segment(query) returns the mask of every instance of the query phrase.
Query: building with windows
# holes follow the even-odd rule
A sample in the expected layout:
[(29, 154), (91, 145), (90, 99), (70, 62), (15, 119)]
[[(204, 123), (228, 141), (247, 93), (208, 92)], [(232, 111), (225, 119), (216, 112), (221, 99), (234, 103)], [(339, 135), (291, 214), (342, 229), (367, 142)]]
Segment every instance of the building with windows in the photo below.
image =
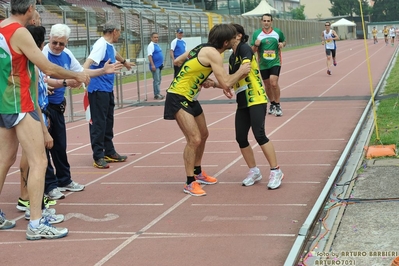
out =
[(312, 0), (300, 0), (300, 5), (304, 5), (305, 7), (304, 12), (307, 19), (320, 19), (333, 17), (329, 9), (332, 6), (329, 0), (316, 0), (318, 1)]

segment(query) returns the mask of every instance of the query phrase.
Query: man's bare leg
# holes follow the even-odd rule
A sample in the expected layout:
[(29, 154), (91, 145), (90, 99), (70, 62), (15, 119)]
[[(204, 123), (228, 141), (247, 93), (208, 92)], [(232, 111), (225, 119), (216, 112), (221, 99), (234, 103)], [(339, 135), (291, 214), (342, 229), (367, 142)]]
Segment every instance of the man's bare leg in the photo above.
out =
[(197, 149), (195, 161), (195, 166), (200, 166), (202, 161), (203, 154), (205, 149), (206, 141), (209, 135), (209, 133), (206, 122), (205, 117), (203, 112), (202, 114), (196, 117), (195, 118), (198, 128), (200, 132), (201, 140), (201, 142)]
[(182, 109), (180, 109), (175, 116), (176, 120), (186, 139), (187, 143), (184, 150), (183, 155), (186, 173), (187, 176), (194, 176), (194, 167), (198, 149), (201, 144), (201, 140), (200, 131), (197, 124), (196, 120), (193, 116)]
[(281, 95), (280, 88), (278, 83), (279, 79), (279, 76), (273, 75), (271, 75), (269, 80), (271, 89), (273, 96), (273, 101), (277, 103), (280, 103), (280, 93)]
[(42, 216), (42, 202), (44, 190), (44, 180), (47, 161), (44, 145), (44, 139), (42, 129), (40, 122), (33, 119), (31, 115), (27, 114), (23, 120), (15, 127), (18, 139), (26, 155), (30, 169), (29, 171), (28, 188), (30, 203), (30, 220), (39, 220)]
[(22, 153), (20, 163), (20, 198), (23, 200), (29, 200), (29, 196), (27, 186), (29, 172), (29, 168), (28, 161), (26, 157), (25, 153), (22, 149)]

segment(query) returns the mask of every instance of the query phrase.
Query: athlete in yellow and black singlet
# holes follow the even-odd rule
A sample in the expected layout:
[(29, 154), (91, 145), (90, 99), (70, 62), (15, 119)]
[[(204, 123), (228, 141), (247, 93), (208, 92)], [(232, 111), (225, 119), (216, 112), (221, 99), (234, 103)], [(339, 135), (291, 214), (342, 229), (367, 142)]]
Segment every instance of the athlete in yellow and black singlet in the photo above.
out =
[(232, 74), (236, 72), (239, 68), (241, 64), (247, 63), (247, 62), (251, 64), (251, 70), (248, 75), (248, 76), (240, 80), (233, 86), (236, 95), (236, 100), (238, 105), (237, 109), (248, 107), (259, 104), (264, 104), (268, 103), (266, 94), (260, 74), (257, 63), (256, 58), (252, 50), (248, 45), (244, 43), (237, 44), (238, 45), (236, 54), (231, 56), (229, 60), (229, 73)]
[(208, 77), (212, 72), (211, 66), (204, 66), (199, 62), (198, 58), (198, 54), (203, 47), (210, 46), (206, 44), (201, 44), (190, 51), (188, 58), (182, 66), (178, 74), (174, 79), (169, 87), (168, 92), (178, 94), (187, 98), (187, 100), (192, 101), (196, 100), (200, 91), (201, 85)]
[(200, 44), (189, 52), (188, 57), (181, 67), (176, 77), (175, 77), (167, 91), (167, 95), (165, 103), (164, 114), (164, 119), (171, 120), (175, 120), (175, 114), (182, 108), (187, 112), (191, 114), (195, 117), (203, 113), (202, 107), (197, 100), (203, 82), (206, 81), (209, 76), (212, 72), (211, 66), (204, 66), (198, 59), (198, 55), (202, 48), (211, 46), (208, 44)]

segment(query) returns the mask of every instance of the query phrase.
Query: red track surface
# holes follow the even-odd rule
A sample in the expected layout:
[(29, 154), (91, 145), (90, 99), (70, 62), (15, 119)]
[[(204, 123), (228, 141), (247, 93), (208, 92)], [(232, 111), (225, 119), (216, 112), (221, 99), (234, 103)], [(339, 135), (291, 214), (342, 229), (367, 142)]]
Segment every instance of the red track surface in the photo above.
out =
[[(234, 104), (203, 104), (210, 133), (203, 161), (203, 168), (220, 180), (219, 184), (205, 187), (207, 197), (191, 197), (182, 192), (185, 179), (182, 157), (185, 140), (176, 123), (163, 120), (163, 106), (140, 106), (115, 110), (115, 145), (119, 153), (129, 155), (127, 162), (114, 164), (108, 170), (93, 169), (87, 122), (80, 121), (67, 124), (68, 134), (68, 154), (74, 180), (87, 186), (83, 192), (70, 193), (55, 206), (58, 213), (65, 214), (67, 219), (60, 226), (68, 227), (71, 233), (65, 238), (58, 240), (27, 241), (24, 236), (27, 222), (15, 207), (19, 194), (19, 170), (17, 162), (10, 171), (0, 198), (0, 206), (10, 219), (17, 219), (17, 226), (11, 230), (0, 231), (1, 265), (40, 265), (49, 263), (59, 265), (265, 265), (279, 266), (283, 264), (298, 232), (345, 146), (367, 102), (365, 98), (351, 96), (370, 96), (370, 88), (363, 40), (338, 42), (337, 67), (333, 67), (332, 76), (326, 74), (324, 47), (318, 46), (283, 53), (284, 63), (280, 80), (284, 117), (267, 116), (266, 125), (268, 136), (274, 143), (281, 168), (286, 174), (282, 186), (274, 192), (266, 189), (269, 167), (251, 133), (250, 138), (264, 179), (251, 187), (242, 187), (241, 182), (248, 171), (234, 139)], [(396, 48), (368, 41), (373, 87), (377, 84)], [(209, 89), (202, 92), (200, 100), (225, 100), (220, 90)], [(132, 100), (137, 99), (136, 83), (125, 87), (124, 98)], [(163, 76), (162, 88), (166, 89), (172, 76)], [(146, 82), (151, 87), (152, 79)], [(147, 95), (152, 100), (152, 92)]]

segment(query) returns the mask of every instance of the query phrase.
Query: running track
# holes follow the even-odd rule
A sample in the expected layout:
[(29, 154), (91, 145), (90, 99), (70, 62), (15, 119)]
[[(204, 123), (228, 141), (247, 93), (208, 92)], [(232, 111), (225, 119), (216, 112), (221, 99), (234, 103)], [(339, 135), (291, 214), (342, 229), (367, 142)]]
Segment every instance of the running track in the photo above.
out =
[[(9, 218), (18, 221), (15, 229), (0, 231), (1, 265), (39, 265), (46, 264), (67, 265), (265, 265), (282, 266), (299, 230), (340, 156), (370, 96), (370, 88), (363, 40), (338, 41), (337, 67), (333, 67), (332, 76), (326, 74), (324, 49), (321, 45), (283, 53), (283, 66), (280, 81), (282, 100), (283, 117), (266, 116), (267, 135), (274, 143), (281, 168), (285, 174), (284, 182), (279, 189), (272, 191), (266, 189), (269, 167), (251, 133), (250, 138), (264, 179), (251, 187), (242, 187), (241, 182), (248, 170), (234, 139), (234, 117), (235, 105), (225, 99), (220, 90), (214, 89), (203, 90), (200, 97), (209, 127), (210, 134), (203, 160), (203, 168), (220, 180), (219, 184), (205, 187), (208, 196), (198, 198), (185, 195), (182, 190), (185, 179), (182, 157), (185, 140), (175, 122), (163, 120), (163, 104), (152, 100), (152, 93), (148, 93), (149, 103), (116, 110), (115, 117), (115, 145), (119, 153), (129, 155), (127, 162), (112, 165), (108, 170), (93, 169), (87, 123), (83, 120), (67, 124), (68, 136), (68, 153), (73, 179), (86, 185), (84, 192), (70, 193), (55, 206), (58, 213), (66, 214), (66, 221), (58, 225), (68, 227), (70, 232), (67, 237), (59, 240), (25, 241), (26, 219), (15, 207), (19, 194), (19, 170), (17, 162), (10, 171), (0, 198), (0, 206)], [(378, 83), (396, 49), (382, 44), (374, 45), (368, 40), (373, 87)], [(125, 85), (124, 96), (128, 101), (137, 99), (136, 84)], [(162, 87), (165, 91), (172, 78), (164, 75)], [(75, 109), (81, 106), (81, 95), (76, 97)]]

